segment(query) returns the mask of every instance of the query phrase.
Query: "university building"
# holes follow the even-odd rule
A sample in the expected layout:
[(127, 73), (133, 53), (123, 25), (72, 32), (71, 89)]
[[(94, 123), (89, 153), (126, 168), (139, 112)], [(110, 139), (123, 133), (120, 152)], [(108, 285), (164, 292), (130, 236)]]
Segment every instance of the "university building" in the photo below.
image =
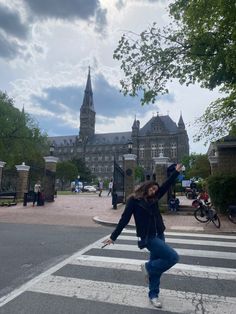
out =
[(154, 116), (141, 128), (139, 120), (134, 119), (131, 131), (127, 132), (122, 132), (98, 134), (95, 133), (95, 118), (96, 114), (95, 109), (91, 82), (90, 71), (89, 71), (82, 105), (80, 109), (80, 128), (79, 135), (50, 137), (50, 142), (55, 146), (54, 154), (61, 161), (70, 160), (74, 158), (82, 158), (95, 177), (104, 179), (113, 177), (114, 159), (123, 168), (123, 155), (128, 153), (128, 144), (132, 142), (132, 153), (137, 155), (137, 165), (143, 167), (146, 175), (152, 176), (154, 167), (154, 158), (161, 156), (169, 157), (170, 162), (180, 162), (183, 156), (189, 155), (189, 141), (182, 116), (181, 114), (177, 125), (168, 115), (158, 115)]

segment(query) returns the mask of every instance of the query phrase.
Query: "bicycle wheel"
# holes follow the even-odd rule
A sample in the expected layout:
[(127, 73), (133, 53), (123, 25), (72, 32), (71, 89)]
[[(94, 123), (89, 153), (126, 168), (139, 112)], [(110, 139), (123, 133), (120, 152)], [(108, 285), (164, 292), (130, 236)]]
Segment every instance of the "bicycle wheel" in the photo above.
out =
[(194, 216), (196, 219), (197, 220), (202, 223), (205, 223), (209, 221), (209, 216), (207, 214), (206, 210), (203, 208), (197, 208), (194, 212)]
[(216, 228), (220, 228), (221, 225), (220, 220), (217, 214), (215, 214), (213, 218), (211, 220), (215, 226)]
[(236, 224), (236, 206), (230, 206), (229, 208), (228, 217), (231, 222), (235, 224)]

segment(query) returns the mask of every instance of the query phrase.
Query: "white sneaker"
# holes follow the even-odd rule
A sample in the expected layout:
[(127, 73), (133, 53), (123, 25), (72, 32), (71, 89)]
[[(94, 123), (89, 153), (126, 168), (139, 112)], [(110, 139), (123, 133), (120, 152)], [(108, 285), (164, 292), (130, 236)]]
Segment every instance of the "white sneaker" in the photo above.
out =
[(151, 304), (155, 307), (158, 308), (162, 308), (162, 303), (160, 301), (158, 297), (150, 299)]
[(146, 263), (142, 264), (141, 265), (141, 270), (144, 276), (145, 280), (145, 281), (148, 285), (149, 281), (149, 276), (148, 272), (146, 268)]

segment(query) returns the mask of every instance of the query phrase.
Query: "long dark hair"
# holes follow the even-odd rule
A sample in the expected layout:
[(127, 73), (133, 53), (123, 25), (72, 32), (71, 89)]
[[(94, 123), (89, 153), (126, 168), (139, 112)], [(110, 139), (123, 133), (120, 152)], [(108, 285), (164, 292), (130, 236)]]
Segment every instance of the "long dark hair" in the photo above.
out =
[(159, 184), (155, 181), (147, 181), (137, 187), (134, 191), (134, 193), (129, 196), (132, 197), (136, 199), (147, 199), (148, 197), (148, 191), (151, 187), (156, 186), (159, 188)]

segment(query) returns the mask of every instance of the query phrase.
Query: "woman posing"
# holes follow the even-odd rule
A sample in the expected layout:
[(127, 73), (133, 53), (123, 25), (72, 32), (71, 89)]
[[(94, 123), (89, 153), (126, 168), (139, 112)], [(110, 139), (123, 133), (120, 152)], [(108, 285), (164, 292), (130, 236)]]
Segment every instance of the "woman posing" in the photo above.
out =
[(149, 261), (142, 265), (141, 264), (141, 269), (149, 283), (149, 292), (148, 294), (150, 301), (154, 307), (161, 308), (162, 306), (159, 296), (160, 288), (160, 278), (162, 274), (178, 262), (179, 258), (177, 252), (168, 245), (165, 242), (164, 232), (165, 228), (158, 204), (158, 200), (165, 194), (178, 176), (182, 168), (182, 164), (177, 164), (175, 170), (169, 178), (160, 187), (156, 181), (150, 181), (146, 182), (136, 189), (133, 194), (129, 197), (124, 211), (120, 219), (118, 224), (108, 240), (104, 241), (105, 245), (114, 244), (115, 241), (121, 233), (123, 229), (129, 222), (133, 214), (134, 217), (137, 237), (140, 238), (138, 245), (140, 249), (147, 248), (150, 253)]

